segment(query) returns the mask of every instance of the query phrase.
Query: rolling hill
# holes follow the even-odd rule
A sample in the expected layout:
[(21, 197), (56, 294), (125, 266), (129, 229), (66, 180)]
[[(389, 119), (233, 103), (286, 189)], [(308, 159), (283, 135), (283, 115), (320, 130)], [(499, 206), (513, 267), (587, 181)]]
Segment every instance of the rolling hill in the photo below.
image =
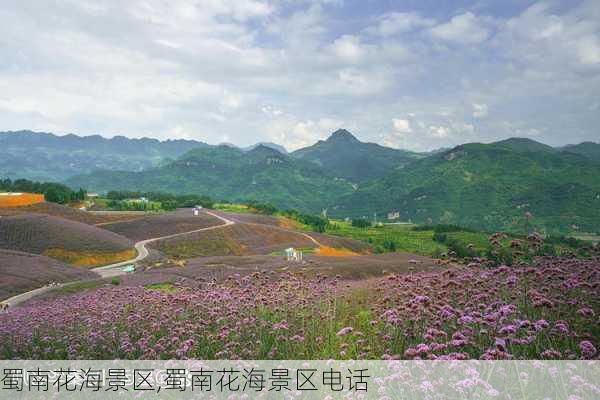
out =
[(196, 149), (185, 154), (175, 161), (164, 166), (140, 172), (132, 172), (98, 171), (90, 174), (74, 177), (65, 182), (71, 186), (76, 187), (82, 186), (94, 191), (120, 190), (159, 191), (174, 193), (204, 194), (216, 199), (226, 199), (231, 201), (254, 200), (271, 203), (281, 209), (292, 208), (306, 211), (319, 212), (325, 206), (332, 203), (338, 198), (353, 192), (352, 185), (344, 180), (331, 177), (323, 173), (323, 169), (314, 163), (291, 157), (269, 147), (260, 145), (252, 150), (245, 152), (239, 149), (224, 146)]
[(43, 133), (28, 131), (18, 131), (14, 132), (0, 132), (0, 178), (23, 178), (44, 181), (62, 180), (71, 176), (99, 169), (137, 171), (159, 165), (169, 159), (176, 158), (194, 148), (209, 146), (202, 142), (187, 140), (169, 140), (162, 142), (155, 139), (131, 139), (121, 136), (106, 139), (98, 135), (81, 137), (75, 135), (57, 136), (50, 133)]
[(291, 154), (294, 158), (310, 161), (322, 167), (325, 172), (335, 177), (342, 178), (354, 183), (360, 183), (385, 176), (395, 169), (421, 157), (416, 153), (384, 147), (374, 143), (363, 143), (346, 130), (341, 129), (334, 132), (327, 140), (318, 142), (312, 146), (297, 150)]
[(0, 249), (0, 263), (3, 277), (0, 281), (0, 301), (18, 294), (41, 287), (52, 282), (67, 282), (79, 280), (98, 279), (100, 276), (94, 272), (85, 269), (72, 267), (51, 258), (35, 254), (26, 253), (17, 251)]
[[(422, 159), (395, 171), (387, 177), (369, 183), (352, 195), (340, 200), (335, 206), (330, 208), (330, 215), (349, 216), (372, 216), (374, 212), (382, 214), (392, 211), (399, 211), (402, 219), (422, 223), (442, 223), (457, 224), (487, 230), (528, 231), (532, 225), (543, 231), (552, 232), (583, 231), (596, 232), (600, 226), (600, 166), (581, 155), (568, 152), (560, 152), (541, 144), (525, 141), (511, 140), (489, 144), (472, 143), (459, 146), (451, 150)], [(534, 217), (527, 223), (524, 216), (528, 211)]]
[(23, 215), (4, 216), (0, 218), (0, 248), (44, 255), (72, 264), (82, 266), (95, 266), (129, 259), (135, 257), (133, 242), (115, 233), (90, 225), (44, 214), (21, 214)]

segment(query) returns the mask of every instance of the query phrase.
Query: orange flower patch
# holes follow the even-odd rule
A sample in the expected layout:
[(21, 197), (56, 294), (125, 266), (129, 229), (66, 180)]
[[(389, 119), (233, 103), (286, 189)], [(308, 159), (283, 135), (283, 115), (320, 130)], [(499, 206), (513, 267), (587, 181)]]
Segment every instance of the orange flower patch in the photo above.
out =
[(45, 202), (44, 194), (22, 193), (0, 193), (0, 207), (14, 207), (25, 206)]
[(44, 255), (78, 267), (93, 267), (111, 264), (132, 259), (136, 257), (136, 251), (133, 249), (117, 252), (71, 251), (58, 248), (51, 248), (43, 252)]
[(353, 256), (358, 256), (361, 255), (357, 253), (347, 249), (339, 248), (335, 248), (324, 246), (322, 246), (316, 250), (315, 255), (324, 256), (340, 257)]

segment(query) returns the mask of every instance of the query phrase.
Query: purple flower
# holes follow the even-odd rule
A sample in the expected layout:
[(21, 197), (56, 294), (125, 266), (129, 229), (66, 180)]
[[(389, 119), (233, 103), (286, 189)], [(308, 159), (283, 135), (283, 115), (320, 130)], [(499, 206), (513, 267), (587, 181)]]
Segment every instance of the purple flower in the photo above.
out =
[(345, 327), (338, 331), (336, 335), (342, 337), (340, 336), (345, 336), (352, 332), (353, 330), (353, 328), (351, 327)]
[(588, 340), (584, 340), (579, 343), (579, 347), (583, 358), (587, 359), (591, 359), (595, 355), (597, 351), (593, 344), (589, 341)]

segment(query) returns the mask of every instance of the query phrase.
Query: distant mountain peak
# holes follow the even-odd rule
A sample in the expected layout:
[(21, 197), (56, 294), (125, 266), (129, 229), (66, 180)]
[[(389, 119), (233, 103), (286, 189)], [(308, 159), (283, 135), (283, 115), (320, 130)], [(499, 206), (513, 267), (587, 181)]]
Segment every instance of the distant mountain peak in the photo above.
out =
[(255, 149), (260, 146), (267, 147), (271, 149), (273, 149), (282, 154), (288, 154), (288, 152), (286, 148), (280, 145), (270, 142), (260, 142), (253, 145), (243, 148), (242, 150), (247, 152)]
[(266, 144), (260, 143), (259, 143), (250, 150), (246, 151), (249, 154), (257, 154), (272, 155), (281, 156), (282, 154), (279, 150), (271, 147)]
[(344, 129), (339, 129), (334, 132), (331, 135), (327, 140), (327, 142), (338, 142), (342, 141), (351, 142), (360, 142), (353, 134), (348, 131)]
[(556, 150), (552, 147), (529, 138), (517, 137), (512, 137), (507, 139), (493, 143), (493, 145), (497, 145), (517, 151), (534, 151), (555, 152)]

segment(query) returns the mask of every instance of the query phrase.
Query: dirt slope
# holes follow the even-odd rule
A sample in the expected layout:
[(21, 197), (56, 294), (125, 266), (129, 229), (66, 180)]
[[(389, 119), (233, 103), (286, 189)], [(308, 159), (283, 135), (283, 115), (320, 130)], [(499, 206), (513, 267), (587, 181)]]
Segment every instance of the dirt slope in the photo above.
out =
[(48, 202), (41, 203), (27, 206), (15, 207), (0, 207), (0, 216), (8, 216), (29, 214), (33, 213), (49, 215), (62, 218), (69, 220), (94, 225), (104, 223), (136, 219), (140, 217), (140, 214), (130, 213), (117, 213), (113, 214), (105, 213), (96, 214), (76, 209), (66, 206)]
[[(103, 262), (78, 263), (74, 261), (80, 257), (100, 257), (122, 253), (122, 257), (131, 256), (133, 245), (132, 241), (115, 233), (93, 226), (52, 216), (41, 214), (25, 214), (0, 218), (0, 248), (5, 249), (22, 251), (30, 253), (52, 255), (52, 257), (82, 265), (95, 265)], [(112, 261), (111, 257), (108, 261)]]
[(223, 224), (223, 222), (212, 216), (201, 213), (195, 217), (191, 209), (180, 209), (175, 212), (163, 214), (147, 216), (130, 221), (119, 222), (101, 225), (103, 228), (119, 234), (137, 242), (141, 240), (187, 232), (211, 226)]
[(51, 282), (64, 282), (100, 278), (97, 274), (85, 269), (69, 266), (48, 257), (16, 251), (0, 249), (0, 273), (2, 277), (0, 280), (0, 299), (4, 299), (21, 293), (41, 287)]

